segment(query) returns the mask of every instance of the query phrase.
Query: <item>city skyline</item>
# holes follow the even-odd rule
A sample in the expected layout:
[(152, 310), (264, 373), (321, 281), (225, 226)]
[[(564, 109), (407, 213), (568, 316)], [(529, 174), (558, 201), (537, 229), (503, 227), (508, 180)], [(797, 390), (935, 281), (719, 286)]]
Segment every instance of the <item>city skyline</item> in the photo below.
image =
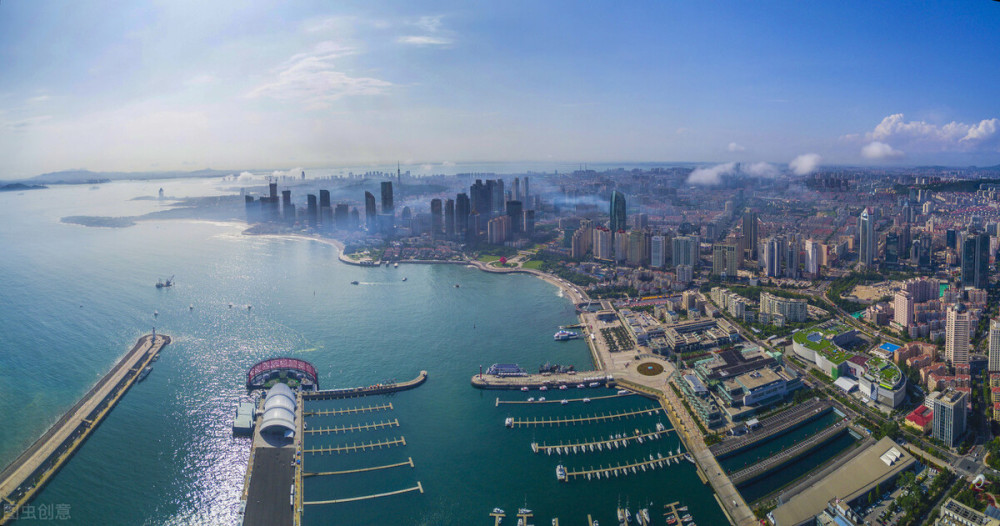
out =
[(991, 165), (1000, 163), (1000, 120), (991, 90), (999, 74), (989, 66), (1000, 39), (991, 29), (997, 15), (991, 2), (957, 6), (940, 2), (921, 6), (817, 5), (636, 5), (502, 4), (471, 7), (458, 3), (326, 5), (318, 2), (280, 8), (218, 3), (209, 11), (180, 3), (103, 7), (42, 3), (2, 5), (0, 29), (6, 84), (0, 95), (0, 179), (16, 179), (59, 170), (144, 171), (387, 164), (398, 159), (424, 169), (464, 162), (701, 162), (714, 164), (697, 172), (691, 181), (711, 183), (740, 164), (749, 173), (768, 177), (785, 168), (800, 176), (827, 165)]

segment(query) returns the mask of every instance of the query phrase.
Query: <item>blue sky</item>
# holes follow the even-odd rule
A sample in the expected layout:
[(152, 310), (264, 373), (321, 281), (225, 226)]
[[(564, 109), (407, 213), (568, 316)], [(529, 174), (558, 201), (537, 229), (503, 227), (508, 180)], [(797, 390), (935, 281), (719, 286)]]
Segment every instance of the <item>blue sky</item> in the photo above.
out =
[(127, 171), (303, 167), (405, 162), (547, 161), (574, 162), (633, 161), (767, 162), (782, 165), (809, 153), (807, 168), (837, 164), (1000, 164), (1000, 5), (995, 2), (517, 2), (296, 2), (292, 5), (218, 1), (64, 2), (21, 0), (0, 3), (0, 178), (23, 177), (49, 171), (78, 168)]

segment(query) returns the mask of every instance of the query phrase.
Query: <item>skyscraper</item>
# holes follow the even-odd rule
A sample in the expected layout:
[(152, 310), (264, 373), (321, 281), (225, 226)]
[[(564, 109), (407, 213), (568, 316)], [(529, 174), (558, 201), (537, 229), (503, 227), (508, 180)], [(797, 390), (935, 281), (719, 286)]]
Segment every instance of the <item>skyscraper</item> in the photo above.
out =
[(651, 259), (650, 266), (654, 268), (663, 268), (665, 265), (665, 254), (666, 250), (665, 243), (665, 237), (661, 235), (654, 235), (651, 240)]
[(984, 233), (977, 233), (964, 236), (961, 251), (962, 287), (985, 289), (988, 284), (989, 249), (990, 245), (989, 235)]
[(758, 229), (759, 219), (757, 212), (748, 209), (744, 214), (742, 220), (742, 228), (744, 241), (745, 253), (744, 258), (752, 260), (758, 260), (758, 251), (759, 233)]
[(318, 209), (317, 198), (315, 194), (307, 194), (307, 219), (308, 223), (312, 226), (316, 225), (318, 221)]
[(766, 275), (770, 277), (778, 277), (781, 273), (784, 244), (784, 239), (778, 235), (767, 240), (764, 245), (764, 255), (763, 262), (765, 269)]
[(524, 230), (524, 219), (522, 205), (521, 201), (512, 200), (506, 203), (506, 210), (507, 214), (511, 219), (512, 234), (521, 234)]
[(533, 237), (535, 232), (535, 212), (532, 208), (523, 212), (524, 219), (523, 220), (524, 233), (528, 238)]
[(988, 372), (1000, 372), (1000, 318), (990, 319), (989, 330)]
[(456, 195), (455, 208), (455, 217), (456, 233), (463, 234), (468, 230), (468, 220), (471, 210), (470, 197), (465, 193), (460, 193)]
[(445, 230), (445, 236), (449, 238), (455, 236), (455, 201), (452, 199), (447, 199), (445, 202), (444, 216)]
[(927, 398), (933, 412), (932, 437), (939, 439), (948, 447), (953, 447), (957, 445), (966, 428), (966, 414), (967, 396), (965, 392), (949, 389), (944, 392), (937, 391), (930, 394)]
[(431, 200), (430, 206), (431, 210), (431, 237), (440, 237), (443, 231), (443, 212), (441, 199), (436, 198)]
[(382, 213), (387, 214), (394, 214), (393, 190), (391, 181), (383, 181), (381, 184), (381, 195)]
[(894, 321), (904, 329), (913, 323), (914, 317), (914, 300), (912, 294), (904, 290), (902, 291), (897, 291), (894, 296)]
[(614, 191), (611, 198), (610, 205), (610, 213), (609, 230), (614, 234), (627, 228), (627, 211), (625, 197), (620, 191)]
[(946, 321), (946, 335), (945, 358), (954, 365), (968, 363), (969, 357), (970, 316), (967, 310), (963, 304), (959, 303), (948, 309)]
[(727, 279), (733, 279), (737, 277), (737, 246), (733, 244), (717, 244), (713, 246), (713, 274), (724, 276)]
[(869, 268), (873, 265), (875, 252), (877, 250), (876, 239), (874, 233), (874, 220), (867, 207), (862, 212), (859, 218), (858, 224), (859, 236), (859, 262), (864, 268)]
[(523, 202), (530, 202), (529, 185), (529, 179), (526, 175), (523, 180), (522, 199)]
[(672, 259), (674, 266), (681, 265), (688, 265), (692, 267), (698, 267), (698, 259), (699, 242), (697, 237), (689, 236), (680, 236), (672, 239)]
[(520, 181), (519, 177), (515, 177), (513, 183), (511, 191), (511, 200), (519, 201), (521, 200), (520, 191)]
[(365, 191), (365, 227), (371, 232), (375, 231), (377, 224), (377, 213), (375, 197), (371, 192)]

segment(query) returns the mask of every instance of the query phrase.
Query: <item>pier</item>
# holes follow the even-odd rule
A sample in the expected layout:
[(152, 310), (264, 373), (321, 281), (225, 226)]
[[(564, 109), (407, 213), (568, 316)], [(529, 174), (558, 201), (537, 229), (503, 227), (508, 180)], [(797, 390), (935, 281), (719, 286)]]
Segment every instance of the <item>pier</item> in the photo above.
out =
[(566, 454), (575, 453), (580, 449), (582, 452), (591, 451), (616, 448), (621, 447), (625, 447), (630, 441), (638, 443), (640, 438), (654, 440), (660, 438), (661, 434), (665, 434), (671, 431), (665, 429), (661, 431), (653, 431), (641, 434), (633, 434), (620, 437), (613, 437), (603, 440), (587, 442), (571, 443), (552, 445), (546, 445), (533, 442), (531, 446), (532, 451), (536, 453), (545, 453), (550, 455), (553, 451), (559, 454)]
[(802, 404), (764, 419), (760, 423), (760, 428), (738, 437), (729, 438), (708, 448), (717, 459), (724, 458), (779, 434), (804, 424), (829, 412), (833, 407), (832, 403), (827, 400), (813, 399)]
[(18, 511), (36, 495), (71, 457), (133, 385), (144, 368), (148, 366), (171, 340), (168, 335), (143, 335), (129, 352), (50, 428), (16, 459), (0, 473), (0, 493), (3, 503), (0, 525), (6, 524), (16, 517)]
[(326, 427), (322, 428), (304, 429), (304, 433), (311, 434), (333, 434), (360, 431), (396, 427), (400, 426), (397, 418), (396, 420), (376, 423)]
[(587, 470), (566, 471), (566, 480), (581, 477), (587, 477), (589, 481), (590, 477), (605, 478), (624, 476), (634, 473), (638, 473), (640, 469), (645, 472), (648, 467), (654, 469), (660, 467), (664, 467), (673, 463), (679, 463), (681, 458), (685, 457), (685, 453), (679, 453), (679, 454), (638, 461), (631, 463), (605, 467), (600, 467)]
[(306, 401), (339, 399), (357, 397), (385, 394), (413, 389), (421, 385), (427, 380), (428, 374), (426, 370), (422, 370), (417, 377), (409, 381), (397, 383), (377, 384), (371, 386), (303, 392), (303, 399)]
[[(495, 407), (504, 404), (542, 404), (561, 403), (564, 399), (542, 400), (534, 400), (530, 401), (526, 400), (511, 401), (501, 400), (497, 397)], [(602, 396), (597, 396), (585, 398), (581, 398), (565, 399), (567, 402), (582, 402), (628, 396), (634, 395), (634, 393), (630, 392), (626, 394), (618, 394)], [(568, 392), (565, 390), (560, 390), (559, 392)]]
[(391, 447), (399, 445), (404, 446), (406, 445), (405, 437), (402, 437), (380, 441), (374, 441), (367, 443), (354, 444), (349, 446), (332, 446), (306, 449), (302, 449), (303, 453), (323, 454), (328, 453), (348, 453), (360, 451), (364, 451)]
[(391, 402), (386, 404), (369, 406), (353, 408), (328, 410), (310, 411), (303, 411), (303, 416), (335, 416), (347, 414), (352, 414), (370, 412), (374, 412), (386, 410), (393, 410), (393, 406)]
[(788, 463), (816, 447), (849, 430), (849, 426), (842, 422), (837, 422), (836, 424), (819, 432), (805, 440), (762, 461), (751, 466), (733, 473), (729, 477), (733, 484), (738, 485), (746, 483), (761, 477), (773, 470)]
[(304, 477), (338, 475), (350, 474), (387, 469), (406, 466), (414, 467), (412, 457), (409, 457), (407, 462), (403, 462), (379, 466), (340, 471), (318, 472), (303, 472), (301, 477)]
[(422, 484), (418, 481), (416, 486), (409, 488), (388, 492), (357, 497), (346, 498), (320, 501), (306, 501), (302, 503), (305, 505), (317, 505), (342, 503), (373, 499), (401, 494), (416, 491), (423, 492)]
[(531, 389), (545, 387), (549, 389), (557, 388), (562, 385), (566, 385), (569, 389), (581, 384), (587, 387), (610, 386), (615, 385), (614, 377), (603, 371), (579, 371), (572, 374), (566, 373), (525, 374), (517, 376), (495, 376), (487, 374), (476, 374), (471, 379), (471, 383), (474, 387), (482, 389), (505, 390), (518, 390), (525, 387)]
[(508, 427), (535, 426), (571, 424), (590, 423), (621, 419), (643, 414), (653, 415), (659, 413), (660, 409), (645, 409), (615, 413), (611, 413), (580, 417), (559, 418), (549, 419), (510, 419)]

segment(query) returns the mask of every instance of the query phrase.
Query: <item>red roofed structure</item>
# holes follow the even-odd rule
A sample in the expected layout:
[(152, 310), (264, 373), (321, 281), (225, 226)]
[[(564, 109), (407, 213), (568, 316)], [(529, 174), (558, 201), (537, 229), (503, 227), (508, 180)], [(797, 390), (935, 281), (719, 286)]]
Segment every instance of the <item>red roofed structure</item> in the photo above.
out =
[(925, 433), (930, 430), (933, 420), (933, 411), (928, 407), (921, 405), (909, 414), (906, 418), (904, 424), (922, 432), (920, 433)]

